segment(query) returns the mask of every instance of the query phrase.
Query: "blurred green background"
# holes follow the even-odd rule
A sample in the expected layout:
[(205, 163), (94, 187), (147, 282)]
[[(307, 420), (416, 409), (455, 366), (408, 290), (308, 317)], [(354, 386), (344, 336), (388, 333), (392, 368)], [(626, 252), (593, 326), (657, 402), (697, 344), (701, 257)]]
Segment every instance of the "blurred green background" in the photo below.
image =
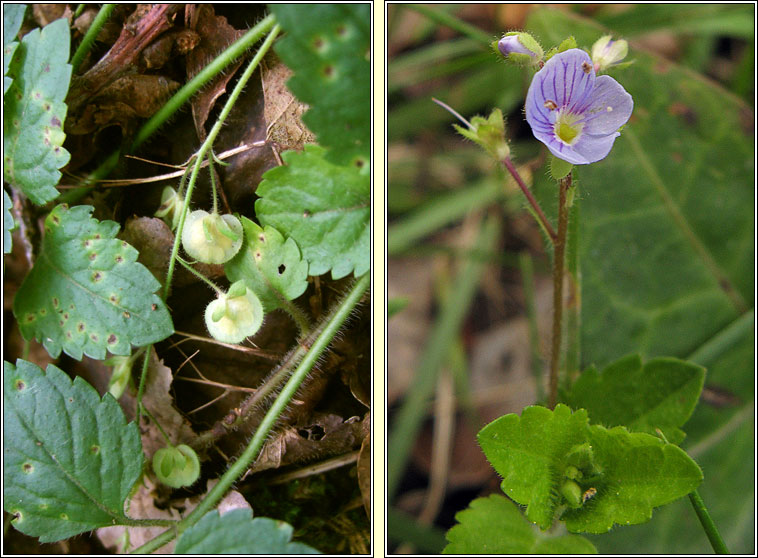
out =
[[(499, 490), (492, 470), (462, 480), (455, 466), (480, 450), (466, 441), (491, 417), (492, 402), (477, 395), (476, 361), (487, 337), (514, 324), (528, 323), (526, 374), (513, 373), (512, 353), (504, 352), (499, 413), (516, 411), (539, 398), (539, 380), (547, 346), (541, 323), (541, 295), (551, 260), (538, 227), (526, 209), (523, 195), (485, 153), (453, 132), (454, 117), (432, 102), (434, 96), (468, 118), (502, 109), (514, 158), (549, 216), (555, 214), (555, 183), (546, 175), (544, 147), (532, 135), (521, 110), (532, 73), (505, 64), (488, 46), (506, 31), (526, 29), (547, 49), (571, 35), (587, 50), (604, 33), (629, 40), (631, 67), (609, 72), (633, 95), (636, 110), (608, 158), (596, 164), (577, 167), (576, 256), (581, 273), (581, 310), (567, 326), (583, 368), (591, 364), (602, 367), (628, 353), (686, 358), (707, 366), (706, 388), (696, 412), (686, 425), (683, 447), (701, 466), (706, 477), (700, 492), (732, 553), (755, 552), (754, 320), (755, 220), (754, 145), (754, 4), (588, 5), (405, 5), (388, 5), (388, 287), (391, 303), (397, 294), (407, 298), (388, 322), (390, 537), (397, 551), (440, 552), (454, 515), (476, 496)], [(706, 553), (712, 551), (687, 499), (656, 509), (651, 522), (589, 537), (601, 553)]]

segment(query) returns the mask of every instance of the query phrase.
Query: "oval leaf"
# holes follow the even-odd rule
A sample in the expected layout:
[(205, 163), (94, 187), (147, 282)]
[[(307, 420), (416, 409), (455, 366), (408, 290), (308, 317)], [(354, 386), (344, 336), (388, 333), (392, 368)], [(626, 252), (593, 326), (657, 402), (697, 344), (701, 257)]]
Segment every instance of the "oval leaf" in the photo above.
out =
[(15, 53), (6, 74), (13, 80), (4, 97), (4, 179), (21, 190), (36, 204), (43, 204), (57, 197), (59, 193), (55, 187), (61, 176), (59, 169), (69, 162), (70, 155), (62, 146), (65, 137), (63, 126), (67, 110), (64, 100), (68, 91), (72, 68), (67, 62), (69, 54), (70, 33), (67, 20), (61, 19), (46, 26), (42, 31), (35, 29), (25, 36)]
[(127, 243), (115, 238), (119, 226), (111, 221), (98, 221), (90, 217), (93, 207), (77, 206), (70, 209), (60, 204), (47, 216), (42, 248), (37, 260), (16, 294), (14, 301), (14, 312), (24, 339), (39, 339), (51, 355), (56, 358), (62, 350), (73, 358), (81, 359), (83, 354), (98, 359), (105, 358), (107, 350), (116, 355), (129, 355), (133, 344), (139, 346), (160, 341), (173, 333), (173, 324), (164, 303), (154, 293), (161, 285), (144, 266), (137, 262), (138, 252)]
[(305, 544), (290, 541), (293, 529), (289, 524), (266, 518), (253, 518), (250, 509), (234, 509), (222, 515), (216, 510), (210, 512), (183, 533), (177, 542), (174, 554), (266, 554), (270, 555), (285, 554), (318, 554), (319, 552)]
[(107, 393), (101, 400), (93, 387), (79, 377), (72, 381), (64, 372), (52, 365), (44, 372), (34, 364), (19, 359), (16, 364), (4, 363), (3, 393), (4, 455), (4, 509), (14, 517), (12, 524), (24, 534), (39, 537), (40, 542), (54, 542), (92, 529), (117, 523), (124, 518), (124, 503), (132, 487), (141, 474), (143, 457), (138, 430), (134, 422), (127, 424), (123, 412), (115, 400)]
[(292, 238), (285, 239), (275, 228), (268, 226), (262, 228), (248, 218), (240, 217), (245, 236), (242, 248), (232, 260), (225, 265), (225, 272), (230, 281), (244, 280), (246, 286), (257, 294), (266, 312), (282, 307), (282, 300), (293, 300), (302, 294), (307, 287), (308, 263), (301, 259), (300, 250)]

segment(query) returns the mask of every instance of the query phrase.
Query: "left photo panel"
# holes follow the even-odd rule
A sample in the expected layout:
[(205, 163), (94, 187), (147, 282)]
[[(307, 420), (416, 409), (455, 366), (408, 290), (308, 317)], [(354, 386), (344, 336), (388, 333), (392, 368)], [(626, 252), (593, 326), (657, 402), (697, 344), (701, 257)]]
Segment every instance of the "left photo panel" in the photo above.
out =
[(339, 4), (3, 4), (4, 90), (3, 117), (3, 501), (6, 523), (2, 552), (12, 554), (372, 554), (371, 521), (372, 303), (372, 111), (373, 31), (372, 3)]

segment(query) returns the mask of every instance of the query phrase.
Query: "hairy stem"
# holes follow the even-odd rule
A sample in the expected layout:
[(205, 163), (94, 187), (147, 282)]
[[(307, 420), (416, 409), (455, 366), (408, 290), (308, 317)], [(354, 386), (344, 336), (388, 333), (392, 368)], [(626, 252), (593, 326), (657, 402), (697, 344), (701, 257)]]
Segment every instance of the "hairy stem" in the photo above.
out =
[(266, 39), (242, 75), (228, 99), (212, 129), (196, 154), (195, 164), (191, 173), (187, 189), (185, 208), (180, 217), (170, 259), (164, 290), (164, 300), (168, 298), (174, 269), (185, 221), (188, 212), (192, 194), (202, 162), (210, 151), (215, 140), (225, 121), (250, 78), (262, 59), (271, 47), (280, 29), (278, 25), (274, 25)]
[(72, 70), (72, 74), (76, 73), (79, 66), (90, 49), (98, 34), (116, 6), (116, 4), (103, 4), (97, 15), (90, 26), (71, 60)]
[(255, 416), (254, 412), (266, 398), (274, 394), (289, 377), (305, 356), (318, 338), (334, 317), (334, 313), (340, 309), (338, 304), (314, 327), (309, 327), (306, 332), (302, 332), (296, 345), (272, 371), (254, 393), (247, 397), (233, 413), (216, 422), (210, 429), (198, 435), (189, 445), (195, 449), (206, 447), (229, 432), (238, 428)]
[(566, 177), (562, 178), (559, 182), (558, 231), (554, 243), (553, 282), (553, 318), (549, 389), (549, 408), (554, 408), (557, 402), (558, 382), (562, 329), (563, 291), (565, 249), (568, 220), (568, 209), (566, 204), (567, 190), (571, 186), (572, 176), (570, 172)]
[[(182, 235), (184, 224), (189, 211), (191, 196), (204, 158), (209, 153), (216, 138), (225, 120), (228, 116), (247, 82), (260, 62), (271, 47), (280, 29), (279, 25), (274, 25), (266, 39), (244, 72), (227, 101), (211, 131), (196, 154), (186, 193), (184, 209), (181, 213), (169, 262), (167, 274), (164, 286), (163, 297), (164, 301), (168, 299)], [(142, 398), (147, 375), (149, 352), (149, 347), (142, 371), (137, 398), (137, 406), (138, 420), (142, 409)]]
[(143, 143), (187, 101), (202, 87), (240, 56), (275, 25), (275, 16), (269, 15), (252, 28), (244, 35), (220, 54), (189, 82), (173, 95), (160, 110), (153, 115), (140, 129), (132, 144), (131, 151), (135, 150)]
[(257, 457), (268, 435), (300, 386), (354, 309), (370, 285), (370, 272), (357, 280), (348, 294), (338, 306), (336, 311), (290, 378), (266, 414), (256, 432), (239, 458), (234, 462), (200, 503), (190, 514), (179, 522), (175, 529), (170, 529), (132, 552), (138, 554), (145, 554), (155, 551), (170, 541), (178, 534), (193, 525), (217, 504), (228, 490), (247, 469)]

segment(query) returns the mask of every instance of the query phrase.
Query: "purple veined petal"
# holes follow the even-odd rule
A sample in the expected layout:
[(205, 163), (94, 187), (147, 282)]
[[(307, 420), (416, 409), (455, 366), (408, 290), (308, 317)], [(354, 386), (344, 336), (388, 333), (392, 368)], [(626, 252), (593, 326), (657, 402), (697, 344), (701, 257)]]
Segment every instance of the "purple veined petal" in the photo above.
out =
[(585, 116), (585, 133), (597, 135), (604, 134), (610, 134), (616, 131), (628, 121), (633, 109), (633, 100), (630, 94), (615, 80), (609, 76), (605, 75), (598, 77), (595, 83), (595, 88), (591, 96), (588, 106), (583, 109)]
[[(527, 102), (531, 97), (536, 107), (541, 107), (541, 111), (549, 111), (544, 105), (548, 101), (553, 101), (558, 107), (571, 106), (580, 106), (594, 88), (595, 76), (590, 57), (587, 53), (579, 49), (571, 49), (561, 53), (554, 55), (534, 77), (527, 94)], [(588, 71), (584, 71), (583, 63), (587, 64)]]
[(595, 161), (591, 161), (575, 150), (575, 146), (570, 146), (556, 139), (551, 142), (544, 142), (552, 154), (561, 159), (573, 164), (588, 164)]
[(620, 136), (620, 133), (616, 132), (615, 133), (595, 136), (588, 134), (583, 134), (579, 140), (572, 148), (576, 155), (585, 159), (585, 163), (576, 163), (578, 164), (593, 163), (604, 159), (609, 153), (613, 146), (616, 137)]
[(538, 130), (533, 128), (533, 134), (538, 140), (545, 144), (551, 153), (557, 157), (567, 161), (573, 164), (587, 164), (592, 162), (575, 150), (575, 146), (570, 146), (558, 139), (551, 126), (550, 130)]

